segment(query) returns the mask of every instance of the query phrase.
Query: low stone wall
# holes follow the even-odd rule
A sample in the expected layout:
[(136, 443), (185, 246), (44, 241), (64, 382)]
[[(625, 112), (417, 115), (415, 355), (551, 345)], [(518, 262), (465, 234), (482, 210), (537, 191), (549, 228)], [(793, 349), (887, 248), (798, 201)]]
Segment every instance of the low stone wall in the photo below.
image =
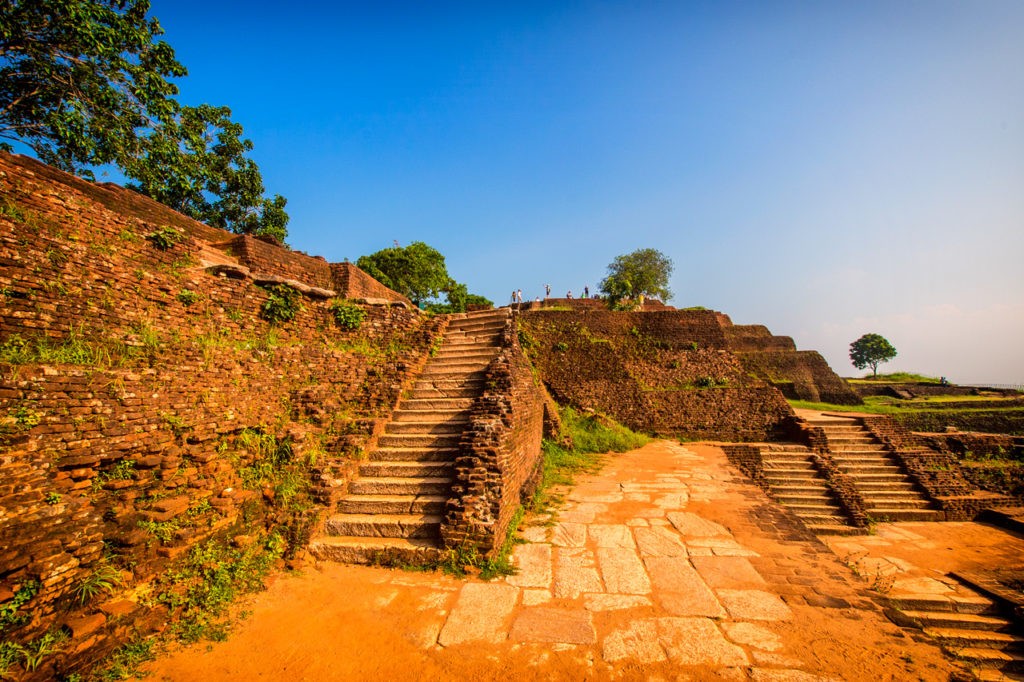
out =
[(321, 289), (335, 289), (330, 266), (323, 258), (311, 257), (303, 253), (284, 249), (278, 245), (269, 243), (250, 235), (239, 235), (227, 245), (227, 251), (238, 259), (239, 263), (248, 268), (254, 273), (271, 273), (283, 278), (293, 279)]
[(925, 411), (908, 411), (904, 413), (894, 413), (891, 417), (908, 430), (919, 432), (934, 432), (955, 429), (960, 431), (1018, 435), (1024, 435), (1024, 408), (995, 410), (947, 410)]
[(517, 509), (532, 497), (541, 476), (541, 441), (545, 426), (545, 392), (534, 377), (529, 361), (520, 347), (514, 319), (510, 318), (503, 333), (501, 352), (486, 369), (486, 389), (471, 408), (471, 424), (460, 442), (460, 454), (456, 461), (453, 487), (441, 531), (444, 546), (449, 549), (472, 548), (485, 555), (493, 553), (504, 543), (510, 522)]

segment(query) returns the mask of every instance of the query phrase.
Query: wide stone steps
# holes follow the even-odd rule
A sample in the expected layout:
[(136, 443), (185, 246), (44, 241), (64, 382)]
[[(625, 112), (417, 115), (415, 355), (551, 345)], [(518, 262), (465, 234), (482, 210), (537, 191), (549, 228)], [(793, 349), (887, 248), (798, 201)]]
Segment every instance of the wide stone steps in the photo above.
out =
[(448, 495), (452, 480), (446, 477), (361, 477), (350, 482), (349, 493), (355, 495)]
[(798, 447), (773, 446), (762, 452), (764, 466), (763, 475), (768, 484), (771, 497), (795, 514), (811, 532), (819, 534), (854, 534), (861, 531), (850, 526), (845, 516), (815, 465), (810, 452)]
[(331, 535), (365, 537), (414, 538), (436, 537), (439, 531), (442, 518), (440, 515), (371, 513), (367, 514), (348, 513), (332, 516), (326, 521), (325, 530)]
[(392, 421), (385, 426), (385, 433), (398, 435), (419, 434), (461, 434), (469, 423), (469, 419), (462, 419), (431, 422), (427, 421)]
[(394, 495), (360, 495), (346, 497), (339, 502), (338, 511), (349, 514), (430, 514), (439, 515), (443, 513), (448, 498), (444, 495), (426, 495), (416, 496)]
[(373, 461), (416, 461), (420, 462), (431, 461), (454, 461), (460, 450), (456, 447), (451, 448), (427, 447), (418, 448), (414, 447), (380, 447), (372, 453)]
[(865, 510), (867, 514), (879, 521), (886, 522), (886, 521), (895, 522), (901, 521), (906, 522), (916, 522), (939, 521), (943, 520), (944, 516), (941, 512), (926, 509), (912, 510), (900, 508), (886, 508), (870, 507)]
[(347, 494), (339, 500), (336, 512), (325, 521), (324, 532), (310, 544), (310, 551), (319, 558), (354, 563), (418, 563), (440, 559), (440, 530), (451, 489), (460, 440), (470, 423), (469, 415), (475, 399), (483, 392), (485, 370), (498, 354), (509, 311), (488, 311), (451, 317), (443, 341), (401, 401), (367, 461), (358, 465), (359, 476), (349, 482)]
[(453, 462), (449, 460), (432, 461), (400, 460), (373, 460), (360, 465), (359, 472), (361, 476), (376, 478), (386, 477), (403, 478), (443, 478), (452, 476)]

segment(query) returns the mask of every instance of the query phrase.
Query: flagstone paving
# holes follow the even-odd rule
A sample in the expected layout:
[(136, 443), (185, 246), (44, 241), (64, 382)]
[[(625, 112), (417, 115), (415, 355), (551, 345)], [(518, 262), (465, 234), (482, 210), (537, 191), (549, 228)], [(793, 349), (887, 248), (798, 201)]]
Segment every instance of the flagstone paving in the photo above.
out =
[(954, 669), (933, 643), (918, 641), (885, 618), (866, 584), (795, 518), (731, 468), (719, 447), (656, 441), (640, 449), (610, 457), (600, 473), (581, 476), (552, 515), (530, 519), (512, 556), (518, 573), (492, 582), (378, 568), (323, 565), (306, 577), (279, 581), (255, 600), (251, 616), (228, 641), (212, 645), (209, 652), (183, 653), (148, 666), (157, 679), (261, 679), (628, 680), (947, 680)]

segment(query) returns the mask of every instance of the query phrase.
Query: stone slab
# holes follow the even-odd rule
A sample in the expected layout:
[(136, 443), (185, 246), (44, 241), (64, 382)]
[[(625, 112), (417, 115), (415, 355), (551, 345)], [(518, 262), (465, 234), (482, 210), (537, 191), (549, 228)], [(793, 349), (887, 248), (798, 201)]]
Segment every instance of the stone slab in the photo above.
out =
[(438, 641), (443, 647), (470, 642), (500, 642), (506, 639), (506, 622), (512, 614), (519, 596), (519, 591), (516, 587), (500, 583), (467, 583), (461, 590), (459, 596), (438, 637)]
[(727, 615), (723, 607), (686, 558), (678, 557), (645, 559), (645, 561), (656, 599), (666, 611), (677, 616), (700, 616), (721, 617)]
[(693, 566), (708, 585), (713, 588), (724, 587), (728, 588), (757, 586), (767, 584), (764, 579), (745, 557), (719, 556), (700, 557), (696, 556), (691, 558)]
[(635, 528), (633, 532), (636, 543), (642, 556), (647, 557), (687, 557), (687, 551), (679, 535), (671, 529), (664, 527), (652, 527), (650, 528)]
[(604, 592), (600, 578), (594, 563), (593, 553), (584, 548), (556, 548), (554, 552), (555, 557), (554, 566), (554, 596), (560, 598), (574, 599), (585, 593), (598, 592)]
[(514, 641), (577, 644), (592, 644), (596, 642), (596, 634), (590, 612), (580, 609), (564, 609), (549, 607), (532, 607), (521, 610), (513, 625), (508, 638)]
[(730, 616), (736, 619), (769, 621), (788, 620), (792, 618), (792, 611), (777, 595), (759, 590), (718, 589), (716, 592), (722, 603), (728, 611)]
[(622, 628), (614, 630), (606, 636), (602, 644), (602, 655), (604, 660), (611, 663), (626, 659), (630, 659), (647, 664), (665, 661), (668, 657), (659, 642), (657, 623), (655, 619), (635, 620)]
[(586, 543), (587, 533), (587, 527), (584, 523), (563, 522), (555, 526), (552, 535), (552, 544), (559, 547), (584, 547)]
[(719, 524), (705, 519), (696, 514), (688, 512), (672, 512), (667, 514), (668, 519), (684, 537), (690, 538), (707, 537), (716, 537), (720, 536), (731, 537), (729, 531)]
[(727, 637), (734, 643), (751, 647), (761, 650), (773, 652), (781, 649), (783, 645), (781, 636), (756, 623), (740, 622), (723, 622), (722, 627)]
[(593, 593), (584, 595), (584, 603), (587, 610), (594, 612), (621, 610), (633, 608), (648, 607), (653, 606), (651, 601), (647, 596), (618, 594)]
[(513, 564), (520, 570), (517, 574), (507, 577), (506, 581), (510, 584), (518, 587), (543, 588), (549, 588), (552, 581), (552, 549), (550, 545), (544, 544), (523, 544), (515, 547), (512, 554)]
[(604, 524), (592, 524), (588, 526), (588, 532), (591, 538), (598, 547), (606, 548), (610, 547), (627, 548), (633, 548), (635, 545), (631, 531), (629, 527), (623, 524), (610, 525)]
[(651, 584), (644, 566), (635, 550), (630, 548), (614, 547), (598, 547), (597, 552), (597, 558), (607, 593), (641, 595), (651, 593)]
[(669, 659), (674, 663), (682, 665), (703, 665), (719, 667), (739, 666), (749, 664), (749, 660), (743, 649), (727, 641), (724, 636), (711, 619), (705, 618), (656, 618), (659, 640)]

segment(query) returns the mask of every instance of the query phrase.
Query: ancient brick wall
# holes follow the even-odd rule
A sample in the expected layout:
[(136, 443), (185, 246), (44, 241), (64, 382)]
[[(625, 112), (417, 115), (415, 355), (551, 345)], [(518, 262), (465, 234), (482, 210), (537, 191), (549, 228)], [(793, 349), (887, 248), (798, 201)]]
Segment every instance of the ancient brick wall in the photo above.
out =
[(778, 387), (788, 398), (816, 402), (824, 402), (836, 404), (860, 404), (861, 400), (839, 376), (835, 374), (821, 355), (815, 351), (789, 351), (766, 350), (751, 352), (744, 349), (737, 351), (737, 355), (747, 370)]
[(303, 253), (284, 249), (279, 246), (249, 235), (239, 235), (227, 245), (227, 251), (238, 259), (240, 264), (250, 269), (254, 275), (261, 274), (273, 274), (283, 278), (293, 279), (318, 288), (333, 290), (334, 286), (330, 265), (323, 258), (311, 257)]
[(411, 306), (409, 299), (386, 287), (353, 264), (348, 262), (330, 264), (332, 286), (341, 296), (351, 299), (369, 299), (384, 300), (396, 303), (402, 303)]
[(725, 343), (718, 313), (711, 311), (614, 312), (608, 311), (530, 311), (523, 312), (520, 325), (522, 342), (553, 397), (561, 403), (603, 411), (636, 430), (691, 437), (736, 440), (764, 440), (791, 410), (776, 389), (748, 376), (733, 353), (723, 349)]
[[(31, 618), (3, 635), (23, 642), (64, 624), (73, 636), (62, 653), (40, 667), (38, 680), (82, 670), (132, 633), (166, 621), (166, 613), (132, 595), (177, 556), (206, 537), (252, 527), (298, 533), (316, 515), (317, 507), (303, 508), (300, 526), (286, 526), (297, 511), (279, 501), (295, 490), (279, 490), (253, 479), (264, 457), (238, 446), (243, 433), (259, 434), (288, 445), (289, 458), (303, 477), (295, 485), (326, 504), (344, 485), (351, 458), (389, 416), (402, 391), (426, 359), (441, 322), (404, 307), (363, 306), (366, 317), (357, 331), (338, 328), (326, 299), (298, 297), (293, 319), (270, 325), (261, 314), (270, 292), (248, 280), (214, 274), (202, 265), (213, 244), (230, 243), (232, 235), (197, 224), (126, 190), (95, 186), (27, 160), (0, 154), (0, 577), (0, 607), (11, 604), (15, 594), (36, 580), (40, 588), (22, 609)], [(81, 602), (77, 588), (107, 561), (122, 571), (124, 585)], [(255, 246), (270, 274), (289, 279), (308, 276), (288, 265), (296, 255), (278, 248), (280, 268), (272, 257), (275, 246)], [(170, 225), (180, 232), (164, 250), (147, 237)]]
[(517, 509), (532, 497), (541, 475), (541, 441), (545, 426), (545, 396), (543, 388), (534, 378), (529, 361), (520, 347), (514, 319), (510, 318), (503, 333), (502, 350), (486, 369), (486, 390), (474, 403), (471, 412), (471, 423), (460, 442), (460, 454), (456, 461), (453, 487), (442, 527), (442, 536), (445, 546), (450, 549), (473, 547), (484, 555), (502, 547), (511, 520)]

